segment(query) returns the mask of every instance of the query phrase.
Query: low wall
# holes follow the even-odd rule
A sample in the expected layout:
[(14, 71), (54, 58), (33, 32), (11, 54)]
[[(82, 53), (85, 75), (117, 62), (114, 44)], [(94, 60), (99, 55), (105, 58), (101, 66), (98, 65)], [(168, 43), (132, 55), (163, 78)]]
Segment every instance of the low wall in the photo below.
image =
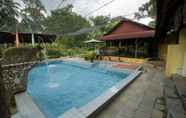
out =
[(167, 76), (171, 76), (171, 74), (179, 73), (180, 74), (182, 69), (183, 63), (183, 58), (184, 54), (183, 56), (184, 51), (183, 53), (184, 49), (181, 47), (179, 46), (181, 45), (169, 45), (168, 48), (167, 58), (166, 65), (166, 69), (165, 71)]
[(142, 64), (146, 61), (144, 59), (132, 58), (123, 57), (111, 56), (102, 56), (102, 60), (109, 61), (120, 62), (133, 63), (138, 64)]
[[(21, 92), (26, 91), (27, 85), (27, 81), (26, 77), (28, 72), (32, 66), (32, 65), (36, 63), (35, 61), (39, 59), (40, 59), (40, 49), (38, 48), (9, 48), (4, 51), (2, 58), (0, 61), (2, 76), (3, 83), (5, 86), (6, 91), (7, 95), (7, 101), (9, 106), (11, 106), (8, 108), (15, 109), (15, 108), (16, 105), (14, 97), (15, 94)], [(11, 113), (14, 113), (14, 111), (12, 112), (11, 110)]]
[(185, 53), (186, 55), (186, 28), (184, 28), (180, 31), (179, 36), (179, 44), (169, 45), (168, 46), (167, 56), (166, 63), (166, 67), (165, 71), (167, 76), (171, 76), (171, 75), (176, 73), (182, 75), (183, 75), (186, 69), (186, 67), (184, 67), (184, 66), (186, 62)]
[(27, 85), (27, 80), (26, 78), (28, 73), (31, 68), (36, 62), (32, 62), (34, 63), (24, 63), (20, 64), (8, 65), (3, 65), (2, 68), (2, 72), (3, 78), (5, 85), (6, 89), (12, 92), (10, 93), (13, 94), (19, 93), (25, 91), (26, 91)]
[(1, 60), (1, 64), (3, 73), (3, 78), (6, 85), (6, 88), (12, 92), (10, 93), (16, 94), (14, 93), (25, 91), (26, 89), (26, 80), (25, 78), (28, 72), (31, 67), (35, 62), (35, 61), (39, 59), (40, 55), (39, 56), (40, 52), (41, 49), (37, 48), (29, 48), (25, 47), (21, 48), (13, 48), (6, 49)]

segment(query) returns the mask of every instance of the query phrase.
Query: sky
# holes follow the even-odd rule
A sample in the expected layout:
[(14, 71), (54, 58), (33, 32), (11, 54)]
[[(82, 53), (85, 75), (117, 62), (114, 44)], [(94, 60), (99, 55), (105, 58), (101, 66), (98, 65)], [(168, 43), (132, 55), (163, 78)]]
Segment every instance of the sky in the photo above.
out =
[[(113, 2), (108, 5), (97, 11), (92, 14), (90, 14), (91, 12), (96, 10), (98, 8), (106, 3), (107, 3), (112, 0), (64, 0), (65, 2), (60, 6), (59, 5), (63, 0), (45, 0), (41, 0), (48, 12), (49, 15), (50, 13), (50, 11), (56, 9), (56, 8), (60, 8), (68, 4), (72, 4), (74, 6), (73, 11), (83, 16), (87, 16), (87, 17), (91, 16), (104, 15), (110, 15), (111, 17), (122, 16), (132, 19), (133, 17), (134, 12), (137, 12), (139, 7), (143, 4), (149, 1), (150, 0), (113, 0)], [(138, 22), (144, 23), (142, 24), (147, 24), (153, 19), (149, 18), (144, 18), (146, 19), (142, 19)], [(19, 1), (21, 0), (17, 0)]]

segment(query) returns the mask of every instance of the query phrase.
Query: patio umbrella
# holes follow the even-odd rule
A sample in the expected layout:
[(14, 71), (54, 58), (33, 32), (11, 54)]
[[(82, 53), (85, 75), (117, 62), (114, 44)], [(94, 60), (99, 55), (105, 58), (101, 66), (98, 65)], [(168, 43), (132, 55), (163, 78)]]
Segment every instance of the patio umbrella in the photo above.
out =
[(104, 41), (100, 41), (95, 39), (90, 39), (92, 40), (84, 41), (84, 43), (88, 44), (92, 44), (93, 47), (96, 48), (96, 43), (102, 43)]
[(92, 40), (84, 41), (84, 43), (102, 43), (104, 41), (100, 41), (95, 39), (90, 39)]

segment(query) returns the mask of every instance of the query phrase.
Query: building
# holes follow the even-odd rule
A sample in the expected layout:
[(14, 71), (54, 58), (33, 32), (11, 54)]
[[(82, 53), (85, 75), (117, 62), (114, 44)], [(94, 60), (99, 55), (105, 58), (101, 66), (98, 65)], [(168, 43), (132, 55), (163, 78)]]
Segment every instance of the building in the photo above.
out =
[[(51, 34), (35, 33), (33, 35), (34, 35), (35, 43), (43, 43), (43, 42), (47, 43), (51, 43), (55, 41), (56, 39), (56, 35)], [(16, 41), (16, 35), (15, 33), (7, 32), (0, 32), (0, 44), (6, 44), (4, 43), (9, 44), (14, 44)], [(25, 43), (32, 43), (32, 38), (32, 33), (19, 33), (19, 42), (24, 44)]]
[(169, 76), (176, 73), (186, 76), (186, 0), (157, 0), (157, 18), (156, 35), (159, 40), (160, 40), (159, 49), (159, 57), (166, 61), (165, 71), (167, 76)]
[(125, 18), (121, 20), (113, 29), (103, 36), (99, 37), (98, 39), (106, 42), (106, 48), (104, 51), (106, 55), (111, 55), (129, 57), (147, 57), (154, 56), (155, 51), (154, 50), (155, 42), (154, 44), (155, 39), (154, 38), (155, 32), (153, 28), (147, 26), (133, 21)]

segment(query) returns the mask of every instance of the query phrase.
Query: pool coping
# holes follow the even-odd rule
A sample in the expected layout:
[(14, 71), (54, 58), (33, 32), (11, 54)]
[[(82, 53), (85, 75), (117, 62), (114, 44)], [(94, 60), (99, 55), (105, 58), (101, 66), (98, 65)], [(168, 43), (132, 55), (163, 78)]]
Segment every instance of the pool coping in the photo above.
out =
[(137, 71), (135, 71), (130, 75), (126, 78), (121, 81), (114, 86), (109, 89), (105, 92), (93, 100), (91, 101), (87, 104), (79, 108), (74, 107), (62, 114), (63, 115), (58, 116), (58, 118), (87, 118), (91, 117), (96, 114), (95, 113), (99, 111), (115, 97), (125, 88), (131, 83), (139, 76), (141, 75), (142, 71), (135, 70)]

